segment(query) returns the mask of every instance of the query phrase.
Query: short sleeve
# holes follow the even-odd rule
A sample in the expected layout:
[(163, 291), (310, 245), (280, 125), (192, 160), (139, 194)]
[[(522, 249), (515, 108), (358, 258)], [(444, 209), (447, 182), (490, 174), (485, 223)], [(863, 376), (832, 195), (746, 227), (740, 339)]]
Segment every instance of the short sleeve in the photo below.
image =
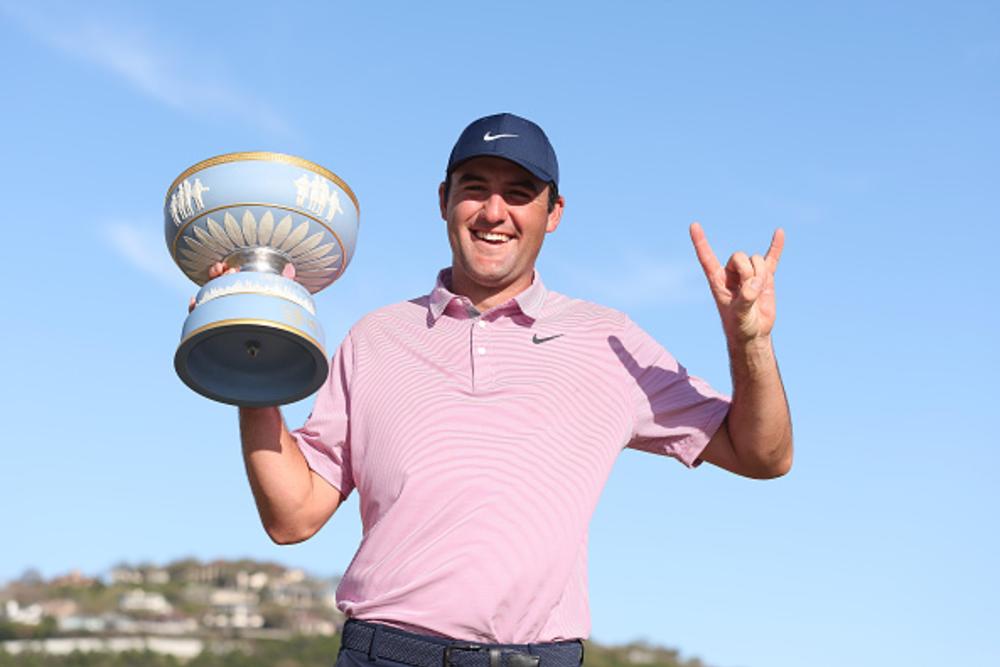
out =
[(342, 343), (333, 358), (327, 379), (318, 392), (312, 412), (304, 425), (292, 433), (310, 468), (332, 485), (346, 498), (354, 487), (351, 469), (350, 444), (350, 390), (353, 367), (353, 347), (349, 334)]
[(688, 467), (693, 467), (699, 463), (699, 456), (728, 414), (731, 399), (715, 390), (700, 378), (689, 375), (670, 353), (638, 326), (629, 320), (622, 334), (621, 347), (618, 351), (630, 374), (629, 383), (633, 408), (633, 429), (627, 447), (676, 458)]

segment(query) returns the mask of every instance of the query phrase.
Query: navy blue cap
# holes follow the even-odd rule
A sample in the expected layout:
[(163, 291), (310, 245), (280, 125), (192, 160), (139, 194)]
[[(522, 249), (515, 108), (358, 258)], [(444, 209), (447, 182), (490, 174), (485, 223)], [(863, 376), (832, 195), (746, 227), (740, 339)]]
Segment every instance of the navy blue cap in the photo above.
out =
[(546, 183), (554, 183), (558, 188), (559, 172), (555, 152), (543, 130), (536, 124), (526, 119), (510, 113), (502, 113), (481, 118), (472, 122), (461, 134), (450, 155), (446, 172), (449, 176), (453, 169), (461, 163), (474, 157), (489, 156), (504, 158), (518, 164)]

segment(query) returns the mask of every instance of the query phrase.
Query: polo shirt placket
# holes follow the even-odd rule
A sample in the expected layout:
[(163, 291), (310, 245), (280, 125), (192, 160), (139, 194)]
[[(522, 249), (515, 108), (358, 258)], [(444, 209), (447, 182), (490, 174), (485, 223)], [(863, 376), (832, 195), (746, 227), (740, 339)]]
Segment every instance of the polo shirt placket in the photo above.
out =
[(494, 325), (486, 320), (484, 315), (480, 315), (472, 320), (470, 339), (472, 355), (472, 389), (475, 393), (492, 386), (494, 379), (494, 370), (492, 362), (490, 339), (491, 330)]

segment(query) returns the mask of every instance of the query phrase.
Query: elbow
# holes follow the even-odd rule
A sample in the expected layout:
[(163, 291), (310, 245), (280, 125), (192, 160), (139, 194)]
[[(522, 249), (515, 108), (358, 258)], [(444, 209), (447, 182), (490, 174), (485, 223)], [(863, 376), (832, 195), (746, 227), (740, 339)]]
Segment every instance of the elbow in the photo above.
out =
[(765, 480), (779, 478), (789, 473), (792, 467), (793, 459), (793, 451), (792, 442), (789, 438), (782, 441), (765, 456), (754, 457), (754, 460), (745, 460), (742, 472), (744, 476), (754, 479)]
[(792, 465), (792, 458), (790, 452), (789, 455), (771, 464), (759, 478), (762, 479), (775, 479), (784, 476), (790, 472)]
[(781, 477), (789, 473), (792, 467), (793, 461), (793, 449), (790, 437), (781, 446), (765, 465), (761, 466), (759, 479), (773, 479)]
[(300, 543), (312, 537), (319, 529), (309, 527), (277, 522), (264, 522), (264, 529), (269, 538), (277, 545), (290, 545)]

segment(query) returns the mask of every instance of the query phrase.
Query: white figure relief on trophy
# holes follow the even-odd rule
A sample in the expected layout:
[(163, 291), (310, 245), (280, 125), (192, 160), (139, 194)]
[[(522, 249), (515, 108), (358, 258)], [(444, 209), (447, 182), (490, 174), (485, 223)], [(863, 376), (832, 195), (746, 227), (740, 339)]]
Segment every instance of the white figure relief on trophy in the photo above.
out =
[(169, 206), (170, 208), (170, 214), (175, 226), (180, 226), (181, 220), (177, 198), (177, 194), (175, 192), (171, 197)]
[(330, 193), (329, 204), (329, 208), (326, 217), (327, 222), (331, 221), (336, 213), (344, 214), (341, 204), (338, 192), (334, 190)]
[(196, 178), (193, 186), (187, 178), (182, 182), (171, 196), (169, 207), (171, 216), (176, 226), (180, 226), (184, 219), (205, 208), (204, 201), (202, 195), (211, 189), (201, 183), (200, 178)]
[(330, 190), (325, 180), (315, 174), (310, 184), (309, 197), (309, 210), (316, 214), (320, 214), (325, 208), (329, 198)]
[(308, 196), (310, 187), (309, 175), (307, 173), (303, 173), (300, 177), (293, 182), (296, 189), (296, 206), (303, 206), (306, 198)]
[(322, 216), (325, 210), (327, 211), (325, 218), (329, 223), (337, 213), (344, 214), (337, 189), (329, 187), (328, 182), (317, 174), (312, 174), (311, 180), (309, 173), (303, 173), (299, 178), (292, 182), (296, 190), (296, 205), (304, 207), (314, 214)]
[(181, 200), (180, 199), (182, 211), (185, 217), (189, 216), (193, 214), (192, 195), (192, 191), (190, 181), (184, 180), (181, 184), (181, 191), (182, 195)]
[(192, 187), (192, 193), (197, 211), (203, 210), (205, 207), (202, 195), (211, 189), (201, 183), (200, 178), (196, 178), (193, 186)]

